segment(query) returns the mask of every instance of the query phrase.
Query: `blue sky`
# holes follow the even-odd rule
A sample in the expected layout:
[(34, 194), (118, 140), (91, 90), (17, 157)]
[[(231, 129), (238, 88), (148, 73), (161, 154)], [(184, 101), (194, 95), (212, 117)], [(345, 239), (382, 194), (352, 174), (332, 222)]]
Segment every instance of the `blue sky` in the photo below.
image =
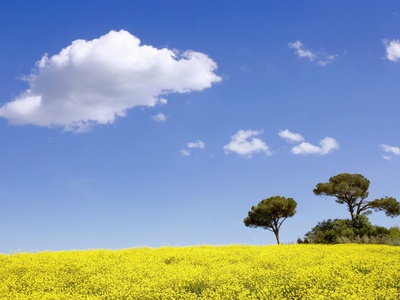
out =
[[(398, 132), (400, 60), (400, 4), (396, 1), (364, 1), (362, 5), (355, 1), (199, 1), (5, 1), (0, 2), (1, 67), (0, 72), (0, 252), (101, 248), (115, 249), (142, 246), (221, 244), (274, 244), (275, 239), (272, 232), (244, 227), (243, 221), (249, 209), (265, 198), (276, 195), (294, 198), (298, 203), (297, 214), (282, 225), (281, 242), (294, 242), (320, 221), (330, 218), (348, 218), (346, 209), (329, 198), (315, 196), (312, 191), (316, 184), (342, 172), (361, 173), (370, 180), (370, 200), (386, 196), (400, 197), (398, 181), (400, 177), (400, 136)], [(399, 224), (398, 219), (387, 218), (383, 213), (373, 213), (370, 218), (373, 223), (388, 227)]]

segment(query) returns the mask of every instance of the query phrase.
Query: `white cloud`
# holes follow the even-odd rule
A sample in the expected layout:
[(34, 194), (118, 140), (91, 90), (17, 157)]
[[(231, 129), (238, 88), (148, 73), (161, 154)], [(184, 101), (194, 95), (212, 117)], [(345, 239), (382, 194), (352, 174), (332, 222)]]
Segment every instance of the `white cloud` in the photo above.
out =
[(293, 48), (296, 49), (296, 55), (300, 58), (307, 58), (312, 62), (316, 61), (318, 65), (323, 66), (325, 66), (333, 62), (333, 60), (338, 56), (336, 55), (329, 55), (325, 53), (317, 52), (305, 49), (305, 48), (302, 42), (298, 40), (292, 43), (288, 43), (289, 48)]
[(160, 98), (159, 101), (159, 103), (163, 105), (167, 104), (168, 100), (164, 98)]
[(283, 138), (288, 142), (302, 142), (304, 139), (302, 135), (297, 133), (293, 133), (286, 129), (287, 130), (283, 130), (279, 131), (278, 135), (282, 138)]
[(205, 143), (199, 140), (200, 141), (195, 142), (191, 142), (187, 144), (188, 149), (189, 148), (193, 148), (204, 149), (205, 147)]
[(226, 154), (233, 153), (244, 156), (249, 157), (254, 153), (264, 152), (268, 156), (272, 155), (272, 152), (270, 152), (269, 148), (261, 139), (252, 137), (258, 135), (262, 133), (262, 131), (248, 130), (239, 130), (236, 134), (231, 137), (231, 142), (223, 147)]
[(167, 117), (162, 113), (160, 113), (151, 117), (157, 122), (162, 122), (166, 121)]
[(382, 155), (382, 158), (386, 160), (392, 160), (392, 158), (390, 156)]
[(302, 42), (298, 40), (298, 41), (291, 43), (288, 44), (289, 48), (293, 48), (296, 49), (296, 55), (301, 58), (307, 58), (311, 61), (314, 61), (316, 58), (316, 54), (310, 51), (311, 50), (306, 50), (303, 46)]
[(390, 153), (396, 155), (400, 156), (400, 148), (398, 147), (386, 145), (385, 144), (381, 144), (382, 149), (383, 147), (384, 152)]
[(218, 65), (205, 54), (192, 51), (188, 51), (181, 53), (164, 48), (160, 49), (147, 45), (140, 45), (140, 40), (126, 31), (112, 31), (95, 40), (74, 40), (70, 46), (63, 49), (59, 53), (50, 57), (46, 54), (36, 64), (35, 70), (25, 78), (29, 85), (28, 89), (11, 101), (0, 107), (0, 117), (8, 119), (11, 124), (30, 124), (49, 127), (56, 126), (62, 126), (66, 130), (71, 130), (79, 132), (89, 130), (93, 125), (112, 123), (116, 118), (125, 116), (128, 109), (139, 106), (149, 107), (159, 104), (165, 104), (166, 100), (160, 97), (170, 93), (185, 93), (202, 90), (221, 80), (214, 72)]
[(400, 40), (394, 40), (390, 41), (386, 40), (383, 40), (383, 42), (386, 48), (386, 55), (387, 59), (391, 61), (396, 62), (400, 59)]
[(292, 151), (293, 154), (303, 154), (301, 155), (312, 154), (325, 155), (329, 153), (334, 150), (339, 148), (339, 145), (335, 139), (328, 137), (327, 137), (320, 141), (320, 146), (316, 146), (311, 144), (307, 142), (303, 142), (297, 146), (293, 147), (291, 151)]
[(338, 56), (336, 55), (327, 55), (327, 56), (320, 60), (317, 61), (318, 65), (323, 66), (325, 66), (333, 62), (333, 60)]
[(187, 143), (187, 147), (190, 149), (181, 149), (180, 152), (182, 156), (190, 156), (191, 152), (190, 148), (191, 149), (204, 149), (205, 147), (205, 143), (202, 141), (198, 140), (197, 142), (191, 142)]
[(186, 149), (181, 149), (180, 152), (182, 156), (190, 156), (190, 150)]

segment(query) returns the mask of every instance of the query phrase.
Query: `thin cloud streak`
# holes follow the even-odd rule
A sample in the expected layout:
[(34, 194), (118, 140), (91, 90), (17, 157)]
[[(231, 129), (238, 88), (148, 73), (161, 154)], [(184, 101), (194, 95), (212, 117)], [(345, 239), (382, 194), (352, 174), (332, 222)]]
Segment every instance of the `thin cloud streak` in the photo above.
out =
[(298, 40), (292, 43), (288, 43), (289, 48), (292, 48), (296, 50), (295, 53), (299, 58), (306, 58), (310, 60), (311, 62), (315, 62), (319, 65), (324, 67), (333, 62), (333, 60), (338, 56), (336, 55), (329, 55), (324, 53), (312, 51), (305, 48), (303, 44), (300, 40)]
[(205, 143), (202, 141), (198, 140), (197, 142), (191, 142), (187, 144), (188, 149), (189, 148), (193, 148), (204, 149), (205, 147)]
[(307, 58), (311, 61), (314, 61), (316, 58), (316, 54), (310, 51), (305, 49), (301, 41), (297, 41), (288, 44), (289, 48), (293, 48), (296, 49), (296, 55), (301, 58)]

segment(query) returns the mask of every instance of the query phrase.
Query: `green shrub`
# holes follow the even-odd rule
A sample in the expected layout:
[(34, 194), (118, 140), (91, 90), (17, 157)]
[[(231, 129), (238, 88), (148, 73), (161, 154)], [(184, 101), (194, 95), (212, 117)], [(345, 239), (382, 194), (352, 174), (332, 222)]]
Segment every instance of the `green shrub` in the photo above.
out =
[(306, 233), (304, 239), (298, 239), (297, 243), (333, 244), (355, 243), (372, 244), (379, 244), (400, 245), (400, 229), (398, 226), (392, 227), (388, 229), (381, 226), (372, 225), (366, 216), (361, 216), (355, 224), (351, 220), (345, 219), (330, 219), (320, 222), (310, 231)]

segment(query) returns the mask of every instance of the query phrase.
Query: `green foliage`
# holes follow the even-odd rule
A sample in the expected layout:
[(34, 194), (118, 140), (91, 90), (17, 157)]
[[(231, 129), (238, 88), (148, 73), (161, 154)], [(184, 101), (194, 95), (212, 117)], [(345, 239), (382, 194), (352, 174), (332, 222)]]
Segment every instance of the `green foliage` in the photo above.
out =
[(368, 197), (368, 190), (370, 181), (360, 174), (341, 173), (335, 176), (331, 177), (327, 183), (318, 183), (315, 189), (313, 190), (314, 194), (318, 195), (337, 196), (336, 203), (343, 204), (350, 200), (355, 200), (359, 198), (364, 199)]
[(287, 218), (295, 215), (296, 211), (297, 204), (295, 200), (291, 198), (287, 198), (280, 196), (272, 196), (274, 197), (267, 198), (263, 200), (256, 206), (252, 206), (251, 211), (248, 212), (248, 216), (244, 220), (245, 226), (250, 227), (260, 227), (272, 231), (275, 235), (278, 244), (280, 244), (279, 234), (279, 230), (282, 224)]
[(400, 228), (397, 226), (393, 226), (395, 227), (392, 227), (388, 229), (389, 231), (389, 235), (392, 239), (396, 239), (400, 240)]
[(386, 227), (372, 225), (366, 216), (361, 216), (357, 221), (357, 223), (353, 223), (351, 220), (345, 219), (336, 219), (332, 220), (330, 219), (320, 222), (310, 231), (306, 233), (304, 239), (298, 239), (298, 243), (336, 244), (341, 243), (362, 243), (383, 244), (400, 245), (400, 231), (399, 227), (393, 227), (389, 229), (385, 228)]
[(384, 211), (387, 216), (394, 217), (400, 215), (400, 204), (394, 197), (387, 197), (370, 201), (365, 201), (369, 194), (368, 190), (370, 181), (361, 174), (356, 174), (342, 173), (330, 178), (328, 183), (318, 183), (313, 191), (315, 195), (319, 195), (332, 196), (336, 197), (336, 202), (340, 204), (345, 204), (351, 216), (351, 220), (356, 228), (356, 224), (361, 217), (370, 214), (372, 208), (376, 211)]
[(389, 229), (381, 226), (372, 225), (367, 217), (372, 211), (383, 211), (388, 217), (395, 217), (400, 215), (400, 204), (394, 197), (387, 197), (370, 201), (366, 200), (370, 192), (368, 192), (370, 181), (361, 174), (356, 174), (342, 173), (330, 178), (328, 182), (324, 183), (318, 183), (313, 191), (315, 195), (331, 196), (336, 197), (335, 201), (340, 204), (345, 204), (351, 216), (351, 220), (345, 219), (329, 219), (319, 223), (310, 231), (306, 233), (304, 239), (298, 239), (298, 243), (320, 243), (325, 244), (348, 243), (374, 243), (383, 244), (400, 245), (400, 231), (399, 227), (393, 227)]
[(384, 197), (386, 198), (377, 199), (373, 201), (369, 202), (369, 206), (375, 210), (376, 211), (384, 211), (387, 216), (392, 217), (392, 218), (400, 215), (400, 204), (395, 198), (391, 197)]

